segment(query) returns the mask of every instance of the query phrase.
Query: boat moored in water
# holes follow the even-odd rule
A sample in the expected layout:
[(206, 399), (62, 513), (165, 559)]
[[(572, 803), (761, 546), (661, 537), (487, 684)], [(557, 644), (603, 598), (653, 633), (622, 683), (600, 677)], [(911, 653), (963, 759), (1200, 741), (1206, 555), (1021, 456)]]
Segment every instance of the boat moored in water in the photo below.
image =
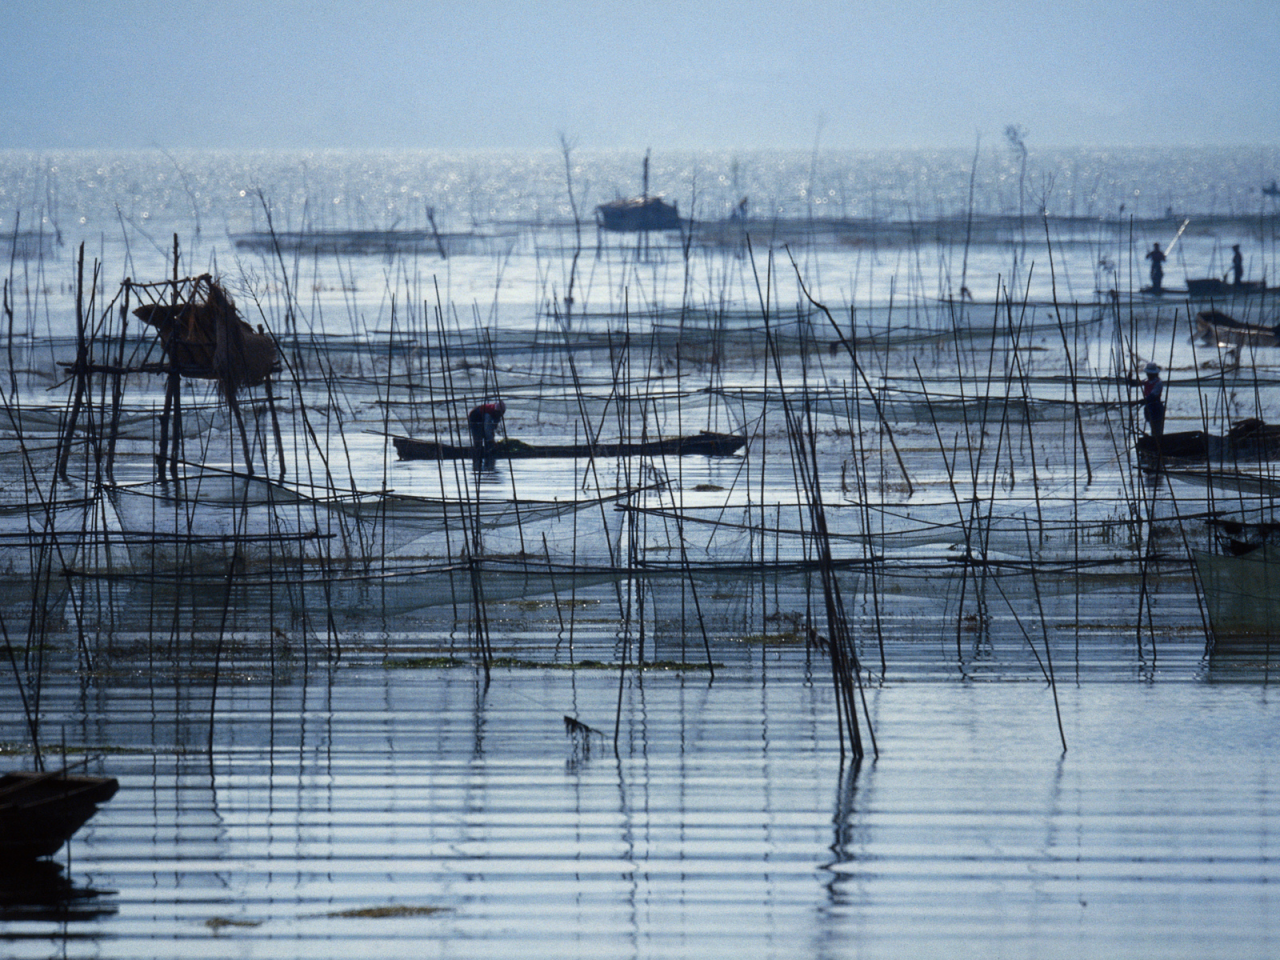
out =
[[(637, 456), (700, 456), (720, 457), (732, 455), (747, 444), (743, 436), (704, 431), (696, 435), (635, 442), (607, 442), (554, 445), (531, 445), (518, 440), (508, 439), (495, 444), (493, 450), (483, 454), (486, 459), (512, 459), (614, 457)], [(392, 441), (401, 460), (452, 460), (477, 458), (476, 448), (471, 445), (458, 445), (404, 437), (392, 437)]]
[(1222, 436), (1200, 431), (1184, 431), (1164, 434), (1160, 439), (1147, 435), (1140, 436), (1135, 445), (1140, 464), (1145, 468), (1154, 468), (1162, 463), (1215, 462), (1248, 461), (1257, 462), (1280, 458), (1280, 426), (1267, 424), (1260, 420), (1251, 418), (1237, 422)]
[(1239, 556), (1228, 556), (1199, 551), (1195, 553), (1195, 564), (1202, 585), (1208, 615), (1214, 634), (1214, 653), (1265, 653), (1280, 646), (1280, 641), (1273, 639), (1280, 635), (1280, 559), (1269, 545), (1265, 545)]
[(1239, 321), (1220, 310), (1213, 309), (1199, 312), (1195, 318), (1195, 337), (1206, 342), (1224, 344), (1269, 347), (1280, 346), (1280, 338), (1277, 334), (1277, 326), (1261, 324), (1252, 324)]
[(1243, 281), (1237, 284), (1217, 277), (1186, 279), (1186, 290), (1188, 298), (1197, 299), (1224, 299), (1256, 295), (1267, 292), (1266, 281)]
[(10, 863), (33, 860), (52, 855), (116, 793), (119, 785), (115, 778), (67, 774), (66, 769), (48, 772), (16, 771), (0, 776), (0, 861)]
[(656, 195), (618, 199), (596, 206), (597, 225), (602, 229), (615, 232), (675, 231), (682, 227), (677, 205), (668, 203)]

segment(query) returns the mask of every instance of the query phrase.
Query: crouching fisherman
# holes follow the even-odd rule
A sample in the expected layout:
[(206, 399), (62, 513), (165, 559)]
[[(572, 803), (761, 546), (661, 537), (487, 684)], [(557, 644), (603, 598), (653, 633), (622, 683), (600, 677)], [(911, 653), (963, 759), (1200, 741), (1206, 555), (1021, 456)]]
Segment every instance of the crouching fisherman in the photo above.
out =
[(470, 411), (467, 417), (471, 440), (477, 458), (493, 456), (495, 449), (495, 430), (506, 409), (504, 401), (499, 401), (478, 405)]

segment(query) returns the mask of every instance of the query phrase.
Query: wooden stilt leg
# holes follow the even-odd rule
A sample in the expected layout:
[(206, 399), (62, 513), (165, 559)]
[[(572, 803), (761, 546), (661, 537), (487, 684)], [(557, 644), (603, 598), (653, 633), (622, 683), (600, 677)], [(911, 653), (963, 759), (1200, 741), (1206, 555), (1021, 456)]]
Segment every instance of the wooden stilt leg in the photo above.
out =
[(245, 472), (252, 476), (254, 472), (252, 461), (252, 453), (243, 416), (237, 398), (234, 394), (229, 394), (228, 403), (232, 412), (241, 437), (245, 461)]
[(264, 383), (276, 446), (279, 464), (279, 479), (283, 480), (285, 476), (285, 453), (282, 435), (275, 404), (273, 385), (273, 380), (269, 376)]
[(169, 421), (174, 397), (177, 391), (178, 377), (177, 371), (171, 369), (166, 387), (164, 403), (160, 420), (160, 434), (159, 443), (156, 455), (157, 473), (157, 478), (163, 481), (167, 459), (169, 436)]

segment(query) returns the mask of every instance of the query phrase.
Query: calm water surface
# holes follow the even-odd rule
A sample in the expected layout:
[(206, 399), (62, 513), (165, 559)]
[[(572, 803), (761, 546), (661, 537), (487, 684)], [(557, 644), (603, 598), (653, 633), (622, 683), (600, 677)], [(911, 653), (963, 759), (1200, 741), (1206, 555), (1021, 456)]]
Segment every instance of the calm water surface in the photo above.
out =
[[(105, 763), (122, 790), (74, 841), (66, 876), (102, 915), (84, 919), (28, 919), (11, 907), (0, 926), (10, 956), (184, 957), (945, 956), (1268, 956), (1274, 950), (1278, 842), (1272, 825), (1280, 808), (1270, 686), (1216, 681), (1211, 669), (1150, 683), (1086, 682), (1058, 687), (1068, 752), (1061, 752), (1051, 691), (1043, 683), (889, 682), (867, 692), (881, 757), (854, 770), (840, 762), (827, 677), (798, 647), (756, 650), (715, 678), (658, 670), (623, 682), (618, 750), (611, 743), (620, 687), (614, 671), (498, 668), (487, 690), (471, 668), (387, 669), (374, 645), (311, 677), (242, 676), (220, 693), (209, 751), (208, 687), (123, 679), (91, 694), (94, 709), (82, 732), (93, 741), (128, 745)], [(49, 697), (73, 709), (80, 692), (61, 687)], [(567, 734), (566, 714), (600, 732)]]

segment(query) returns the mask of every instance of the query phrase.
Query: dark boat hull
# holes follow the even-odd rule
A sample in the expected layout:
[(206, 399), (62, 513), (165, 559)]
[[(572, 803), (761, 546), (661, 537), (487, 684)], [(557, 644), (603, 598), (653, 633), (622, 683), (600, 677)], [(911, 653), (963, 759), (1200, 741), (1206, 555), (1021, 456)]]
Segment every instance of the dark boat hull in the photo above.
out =
[(1196, 551), (1195, 562), (1203, 587), (1207, 611), (1214, 634), (1213, 656), (1272, 659), (1280, 642), (1275, 639), (1280, 632), (1280, 565), (1268, 545), (1241, 556), (1224, 556)]
[(1280, 426), (1273, 426), (1252, 418), (1235, 424), (1224, 437), (1199, 431), (1167, 433), (1159, 441), (1150, 436), (1140, 436), (1135, 444), (1141, 465), (1153, 467), (1161, 463), (1214, 462), (1248, 461), (1255, 462), (1280, 459)]
[(1268, 347), (1280, 346), (1280, 339), (1276, 327), (1243, 323), (1218, 310), (1207, 310), (1198, 313), (1195, 319), (1197, 337), (1207, 342), (1247, 346)]
[(637, 197), (613, 201), (597, 206), (596, 211), (598, 225), (604, 230), (616, 232), (641, 232), (679, 230), (682, 226), (677, 207), (657, 197)]
[(1194, 299), (1215, 298), (1226, 298), (1256, 295), (1267, 291), (1265, 281), (1245, 281), (1239, 284), (1234, 284), (1220, 278), (1186, 279), (1187, 296)]
[[(746, 440), (742, 436), (704, 432), (694, 436), (663, 439), (645, 442), (554, 445), (532, 445), (510, 440), (499, 443), (487, 457), (497, 459), (576, 458), (642, 456), (730, 456), (746, 445)], [(469, 445), (455, 445), (403, 437), (393, 437), (392, 441), (401, 460), (449, 460), (477, 458), (476, 449)]]
[(67, 775), (63, 772), (43, 773), (20, 771), (0, 776), (0, 861), (11, 862), (33, 860), (54, 854), (118, 789), (118, 782), (113, 778)]

